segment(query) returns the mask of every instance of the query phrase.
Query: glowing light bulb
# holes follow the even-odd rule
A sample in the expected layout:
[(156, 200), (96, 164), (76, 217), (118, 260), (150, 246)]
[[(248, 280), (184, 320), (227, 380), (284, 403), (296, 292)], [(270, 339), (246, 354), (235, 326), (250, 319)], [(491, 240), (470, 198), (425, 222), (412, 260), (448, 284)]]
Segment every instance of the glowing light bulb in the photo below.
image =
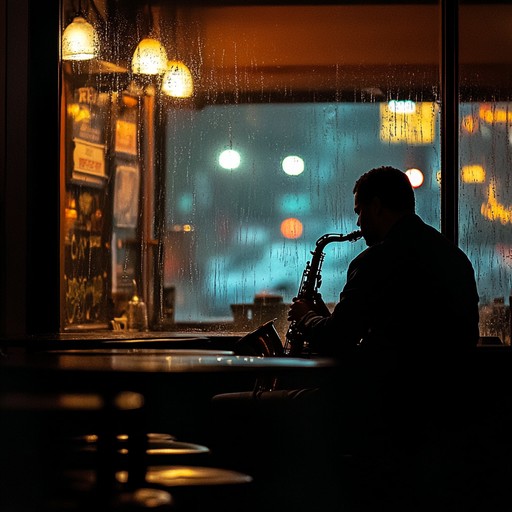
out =
[(62, 36), (62, 60), (69, 61), (81, 61), (93, 59), (98, 55), (99, 47), (99, 39), (96, 31), (93, 26), (80, 16), (76, 16), (73, 20), (65, 29)]
[(186, 98), (192, 96), (194, 88), (193, 87), (193, 79), (190, 71), (184, 63), (179, 61), (169, 61), (167, 68), (162, 81), (162, 91), (169, 96), (179, 98)]
[(157, 39), (151, 38), (144, 38), (139, 43), (132, 57), (132, 71), (137, 74), (152, 75), (162, 74), (165, 73), (167, 66), (167, 54), (165, 49), (161, 43)]

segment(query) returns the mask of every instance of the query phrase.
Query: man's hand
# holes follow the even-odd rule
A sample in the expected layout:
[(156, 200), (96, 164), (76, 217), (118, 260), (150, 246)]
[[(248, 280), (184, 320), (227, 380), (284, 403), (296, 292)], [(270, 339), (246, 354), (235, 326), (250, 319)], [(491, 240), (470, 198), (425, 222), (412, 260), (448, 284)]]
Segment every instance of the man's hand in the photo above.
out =
[(292, 299), (292, 303), (288, 312), (288, 321), (300, 321), (306, 313), (310, 311), (314, 311), (314, 304), (307, 300), (295, 297)]
[(331, 312), (323, 300), (322, 295), (318, 292), (315, 293), (314, 305), (314, 309), (318, 316), (327, 317), (331, 315)]

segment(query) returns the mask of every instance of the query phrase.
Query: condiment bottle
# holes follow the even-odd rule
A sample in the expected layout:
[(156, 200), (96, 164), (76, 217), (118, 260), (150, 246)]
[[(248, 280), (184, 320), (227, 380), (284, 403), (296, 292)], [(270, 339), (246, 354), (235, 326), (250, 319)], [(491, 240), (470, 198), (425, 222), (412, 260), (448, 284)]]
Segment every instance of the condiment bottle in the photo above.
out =
[(136, 281), (133, 281), (134, 287), (134, 294), (132, 298), (128, 303), (127, 322), (127, 330), (132, 331), (148, 331), (148, 325), (147, 310), (145, 302), (138, 296)]

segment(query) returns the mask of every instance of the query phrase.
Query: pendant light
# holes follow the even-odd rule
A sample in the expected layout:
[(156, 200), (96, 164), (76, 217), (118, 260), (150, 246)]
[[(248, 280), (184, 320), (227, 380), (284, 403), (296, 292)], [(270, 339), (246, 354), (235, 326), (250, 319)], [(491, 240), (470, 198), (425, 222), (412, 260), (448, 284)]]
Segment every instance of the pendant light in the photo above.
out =
[(162, 79), (161, 90), (162, 93), (173, 98), (188, 98), (192, 96), (194, 92), (194, 81), (190, 70), (184, 62), (179, 57), (180, 51), (184, 52), (183, 43), (183, 38), (180, 38), (180, 28), (184, 25), (175, 7), (174, 12), (171, 17), (172, 23), (170, 26), (169, 35), (172, 41), (172, 46), (175, 53), (174, 58), (167, 63), (166, 71)]
[(167, 62), (167, 54), (165, 49), (161, 43), (156, 39), (152, 37), (148, 37), (142, 39), (137, 46), (132, 58), (132, 71), (137, 74), (152, 75), (157, 75), (165, 73)]
[(167, 67), (167, 54), (165, 48), (159, 40), (154, 34), (155, 28), (152, 17), (152, 10), (150, 2), (148, 5), (149, 15), (149, 35), (141, 40), (135, 50), (132, 59), (132, 70), (134, 74), (151, 75), (163, 75)]
[(164, 93), (169, 96), (179, 98), (187, 98), (192, 96), (194, 91), (192, 74), (187, 66), (181, 61), (172, 60), (168, 63), (166, 71), (162, 80), (162, 84), (161, 88)]
[(81, 3), (79, 3), (79, 8), (78, 12), (71, 23), (65, 29), (62, 36), (62, 60), (67, 61), (81, 61), (90, 60), (97, 57), (99, 52), (99, 38), (95, 29), (84, 17), (81, 7)]

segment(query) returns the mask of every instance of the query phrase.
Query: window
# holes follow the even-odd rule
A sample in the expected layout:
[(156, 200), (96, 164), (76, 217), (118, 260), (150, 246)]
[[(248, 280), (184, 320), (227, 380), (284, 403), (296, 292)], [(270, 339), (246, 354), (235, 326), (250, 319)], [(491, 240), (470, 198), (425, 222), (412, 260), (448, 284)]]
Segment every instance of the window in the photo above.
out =
[[(171, 164), (167, 170), (167, 248), (165, 287), (175, 286), (177, 295), (176, 319), (182, 321), (222, 319), (226, 321), (232, 313), (231, 304), (251, 304), (257, 296), (268, 294), (281, 296), (287, 304), (297, 292), (303, 270), (317, 239), (325, 233), (347, 233), (356, 229), (352, 189), (354, 182), (362, 172), (383, 163), (420, 171), (425, 181), (417, 189), (418, 211), (430, 222), (439, 227), (439, 140), (437, 106), (432, 102), (410, 102), (410, 112), (390, 112), (389, 102), (326, 102), (268, 103), (209, 106), (197, 111), (174, 111), (169, 113), (168, 126), (174, 127), (172, 136), (166, 137), (168, 154)], [(324, 299), (335, 303), (343, 284), (348, 262), (365, 247), (362, 241), (328, 246), (322, 268), (322, 292)], [(237, 151), (241, 162), (235, 167), (222, 168), (219, 158), (225, 150)], [(294, 158), (300, 162), (299, 173), (286, 174), (285, 158)], [(298, 225), (287, 232), (286, 224), (292, 222)], [(180, 252), (172, 252), (174, 246), (181, 246)]]
[[(324, 4), (283, 2), (252, 5), (220, 2), (118, 2), (114, 5), (87, 0), (82, 15), (97, 31), (97, 53), (91, 60), (63, 60), (65, 123), (64, 161), (65, 217), (62, 240), (65, 256), (62, 328), (110, 328), (125, 312), (134, 292), (147, 303), (151, 330), (213, 329), (242, 330), (258, 326), (262, 304), (283, 330), (286, 306), (298, 289), (305, 265), (317, 239), (327, 232), (347, 233), (355, 229), (352, 188), (358, 175), (376, 165), (395, 165), (416, 176), (417, 212), (431, 225), (441, 227), (439, 15), (439, 3), (329, 2)], [(460, 9), (461, 51), (459, 242), (475, 264), (479, 286), (485, 300), (508, 295), (510, 287), (509, 213), (509, 86), (500, 82), (504, 64), (494, 48), (509, 48), (504, 29), (489, 25), (510, 18), (509, 5), (478, 6), (473, 3)], [(328, 245), (322, 269), (322, 296), (334, 304), (342, 287), (348, 262), (362, 249), (361, 242)], [(150, 37), (162, 43), (167, 67), (150, 75), (131, 65), (139, 40)], [(66, 27), (77, 13), (78, 3), (68, 0), (63, 3), (63, 22)], [(487, 41), (475, 54), (475, 32)], [(191, 97), (177, 90), (193, 85)]]

